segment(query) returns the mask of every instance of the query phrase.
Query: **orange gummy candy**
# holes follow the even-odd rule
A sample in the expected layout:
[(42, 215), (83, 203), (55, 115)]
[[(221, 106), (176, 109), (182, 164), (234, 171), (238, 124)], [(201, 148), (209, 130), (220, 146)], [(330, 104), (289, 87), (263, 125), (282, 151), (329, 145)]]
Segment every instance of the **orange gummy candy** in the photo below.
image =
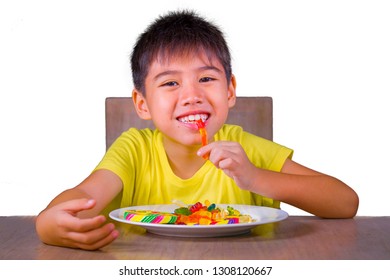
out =
[[(207, 137), (207, 131), (206, 131), (204, 122), (200, 119), (196, 121), (196, 122), (199, 132), (201, 136), (202, 146), (204, 146), (208, 144)], [(204, 159), (208, 159), (208, 155), (204, 155), (203, 157)]]

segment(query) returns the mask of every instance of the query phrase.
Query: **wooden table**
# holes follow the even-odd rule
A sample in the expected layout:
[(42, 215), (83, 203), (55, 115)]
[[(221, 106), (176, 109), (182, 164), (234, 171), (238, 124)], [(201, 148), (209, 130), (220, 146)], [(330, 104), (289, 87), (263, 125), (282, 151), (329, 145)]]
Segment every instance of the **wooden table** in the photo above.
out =
[(246, 260), (250, 259), (287, 260), (291, 259), (300, 260), (343, 260), (390, 260), (390, 217), (356, 217), (352, 219), (322, 219), (310, 216), (292, 216), (281, 222), (263, 225), (254, 228), (250, 234), (230, 237), (206, 238), (182, 238), (161, 236), (145, 232), (142, 228), (125, 224), (117, 226), (121, 231), (121, 237), (101, 250), (89, 251), (51, 246), (41, 243), (35, 232), (35, 217), (29, 216), (12, 216), (10, 217), (0, 217), (0, 260), (28, 260), (35, 259), (46, 260), (50, 259), (63, 260), (69, 259), (78, 260), (83, 259), (92, 260), (97, 259), (124, 260), (128, 259), (149, 260), (158, 260), (162, 259), (173, 260), (177, 259), (186, 260), (194, 259), (199, 260), (215, 259), (224, 260)]

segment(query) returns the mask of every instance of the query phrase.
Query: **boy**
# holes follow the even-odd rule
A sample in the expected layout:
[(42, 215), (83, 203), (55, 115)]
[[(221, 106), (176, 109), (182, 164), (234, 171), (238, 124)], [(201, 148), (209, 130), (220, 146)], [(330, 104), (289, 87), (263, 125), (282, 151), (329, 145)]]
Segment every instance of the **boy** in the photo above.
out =
[[(253, 204), (278, 208), (281, 200), (320, 217), (331, 218), (350, 218), (356, 215), (358, 204), (358, 197), (352, 189), (337, 179), (310, 169), (292, 161), (292, 150), (243, 131), (240, 127), (225, 124), (229, 108), (235, 105), (236, 91), (236, 81), (231, 69), (230, 54), (222, 33), (218, 28), (191, 12), (173, 12), (158, 19), (140, 36), (133, 50), (131, 61), (134, 82), (133, 99), (138, 115), (144, 119), (152, 119), (156, 127), (155, 131), (131, 129), (122, 134), (110, 148), (95, 170), (79, 185), (60, 194), (37, 216), (36, 229), (41, 240), (48, 244), (94, 250), (102, 247), (113, 241), (119, 234), (112, 223), (106, 223), (106, 217), (100, 214), (117, 196), (121, 195), (120, 207), (135, 205), (162, 204), (169, 203), (175, 198), (190, 204), (207, 199), (217, 203)], [(201, 148), (201, 138), (194, 119), (202, 119), (207, 131), (209, 144)]]

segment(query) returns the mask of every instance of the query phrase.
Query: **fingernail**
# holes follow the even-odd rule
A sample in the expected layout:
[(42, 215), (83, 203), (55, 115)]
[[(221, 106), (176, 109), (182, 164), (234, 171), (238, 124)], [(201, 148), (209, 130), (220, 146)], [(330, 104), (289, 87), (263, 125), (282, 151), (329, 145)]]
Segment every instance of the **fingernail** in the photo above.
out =
[(117, 230), (113, 230), (112, 233), (111, 233), (114, 238), (120, 237), (119, 236), (119, 232)]

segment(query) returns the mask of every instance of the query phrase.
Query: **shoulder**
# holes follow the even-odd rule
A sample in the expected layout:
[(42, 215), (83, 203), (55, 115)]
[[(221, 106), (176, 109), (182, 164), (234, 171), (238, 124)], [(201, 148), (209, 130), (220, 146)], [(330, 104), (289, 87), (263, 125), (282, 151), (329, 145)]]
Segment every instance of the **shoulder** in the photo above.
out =
[(228, 124), (225, 124), (216, 135), (216, 140), (221, 140), (240, 142), (241, 143), (249, 141), (249, 142), (253, 141), (258, 142), (256, 141), (273, 142), (266, 139), (256, 135), (250, 133), (244, 130), (241, 126)]
[(160, 134), (156, 131), (148, 129), (141, 129), (131, 128), (128, 130), (123, 132), (113, 143), (108, 149), (105, 154), (100, 164), (101, 166), (102, 164), (119, 165), (124, 170), (128, 170), (128, 166), (133, 166), (137, 165), (141, 162), (147, 161), (150, 157), (150, 154), (154, 152), (155, 143), (154, 136)]
[(232, 138), (237, 138), (241, 136), (244, 131), (242, 127), (237, 125), (225, 124), (222, 127), (215, 136), (216, 140), (232, 140)]
[(133, 143), (132, 144), (138, 143), (139, 144), (151, 142), (157, 133), (157, 131), (149, 129), (150, 128), (144, 129), (131, 128), (126, 131), (123, 132), (114, 142), (112, 146), (114, 146)]
[(152, 138), (153, 136), (156, 132), (156, 130), (154, 130), (147, 128), (143, 129), (131, 128), (126, 131), (123, 132), (120, 137), (124, 136), (125, 137), (140, 138), (149, 139), (147, 138)]
[(137, 158), (150, 153), (159, 145), (155, 143), (163, 140), (159, 140), (161, 134), (157, 130), (145, 129), (141, 129), (131, 128), (122, 133), (113, 143), (108, 149), (106, 153), (106, 157), (112, 156), (118, 158), (124, 158), (130, 157)]

